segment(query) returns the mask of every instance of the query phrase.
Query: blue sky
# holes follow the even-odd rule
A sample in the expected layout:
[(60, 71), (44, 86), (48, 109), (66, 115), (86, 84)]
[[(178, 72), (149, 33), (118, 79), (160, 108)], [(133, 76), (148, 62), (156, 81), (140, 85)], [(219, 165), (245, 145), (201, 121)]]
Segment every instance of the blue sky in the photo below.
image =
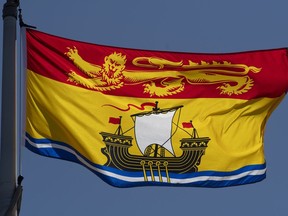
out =
[[(78, 1), (74, 0), (48, 1), (37, 1), (27, 0), (21, 2), (23, 20), (28, 24), (37, 26), (38, 30), (65, 37), (99, 44), (142, 49), (176, 51), (214, 53), (233, 52), (284, 47), (288, 46), (287, 10), (288, 6), (288, 0), (244, 0), (240, 1), (222, 0), (203, 0), (199, 1), (191, 0), (150, 0), (142, 1), (124, 0), (120, 1), (114, 0), (97, 1), (93, 0)], [(287, 183), (288, 175), (286, 163), (288, 149), (286, 133), (288, 117), (287, 113), (288, 103), (287, 97), (274, 112), (267, 123), (265, 138), (265, 152), (268, 168), (267, 179), (256, 184), (228, 188), (212, 189), (197, 188), (145, 187), (122, 189), (112, 187), (106, 184), (84, 167), (70, 162), (47, 158), (35, 154), (24, 148), (22, 152), (22, 169), (24, 191), (22, 204), (21, 215), (26, 216), (40, 216), (117, 215), (136, 216), (153, 215), (181, 215), (248, 216), (253, 215), (272, 216), (286, 216), (288, 212), (288, 190)], [(1, 0), (2, 6), (5, 1)]]

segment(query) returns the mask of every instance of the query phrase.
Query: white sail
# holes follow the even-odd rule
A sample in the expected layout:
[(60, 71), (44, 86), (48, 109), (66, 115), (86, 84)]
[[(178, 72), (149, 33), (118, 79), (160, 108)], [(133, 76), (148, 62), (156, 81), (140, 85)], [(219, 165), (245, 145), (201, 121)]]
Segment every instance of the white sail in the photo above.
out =
[(165, 113), (152, 114), (146, 115), (136, 116), (135, 123), (135, 135), (138, 146), (143, 154), (148, 145), (154, 144), (158, 144), (160, 145), (169, 151), (173, 154), (174, 154), (173, 148), (171, 143), (172, 123), (173, 117), (176, 111), (177, 110), (172, 110)]

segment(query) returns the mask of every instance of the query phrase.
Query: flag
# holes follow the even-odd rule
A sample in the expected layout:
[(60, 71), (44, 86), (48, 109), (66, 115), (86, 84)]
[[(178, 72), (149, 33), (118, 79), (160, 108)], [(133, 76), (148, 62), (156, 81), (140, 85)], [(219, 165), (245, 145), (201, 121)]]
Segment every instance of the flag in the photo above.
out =
[(109, 119), (109, 123), (114, 124), (120, 124), (121, 122), (121, 118), (110, 117)]
[[(35, 30), (27, 29), (26, 35), (27, 49), (26, 148), (41, 155), (72, 161), (83, 165), (109, 184), (119, 187), (127, 187), (149, 185), (216, 187), (232, 186), (257, 182), (266, 178), (266, 167), (263, 140), (265, 125), (268, 118), (283, 98), (288, 86), (288, 66), (286, 49), (277, 49), (217, 54), (209, 54), (139, 50), (100, 45), (78, 41), (56, 36)], [(197, 127), (192, 135), (182, 128), (192, 128), (191, 119)], [(112, 124), (119, 124), (117, 131)], [(121, 123), (119, 119), (110, 116), (121, 116)]]
[(182, 122), (182, 127), (185, 128), (194, 128), (192, 122)]

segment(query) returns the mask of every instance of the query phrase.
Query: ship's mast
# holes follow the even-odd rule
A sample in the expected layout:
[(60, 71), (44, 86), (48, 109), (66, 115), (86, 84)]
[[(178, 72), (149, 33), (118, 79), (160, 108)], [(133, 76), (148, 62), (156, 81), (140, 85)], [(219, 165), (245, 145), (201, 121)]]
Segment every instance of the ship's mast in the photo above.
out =
[(119, 125), (115, 133), (115, 134), (119, 135), (123, 135), (123, 131), (121, 125), (122, 116), (119, 116)]
[(153, 109), (154, 112), (158, 112), (160, 109), (158, 107), (158, 101), (155, 102), (155, 107)]
[(193, 129), (191, 138), (198, 138), (199, 136), (197, 131), (195, 127), (193, 126), (192, 121), (191, 119), (190, 122)]

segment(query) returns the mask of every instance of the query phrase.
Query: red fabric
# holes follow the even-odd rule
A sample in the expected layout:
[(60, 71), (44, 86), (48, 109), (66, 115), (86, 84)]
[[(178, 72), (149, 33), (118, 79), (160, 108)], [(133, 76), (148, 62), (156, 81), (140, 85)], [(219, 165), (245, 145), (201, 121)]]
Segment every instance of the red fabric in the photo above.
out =
[[(102, 67), (104, 62), (105, 57), (115, 52), (126, 56), (125, 70), (129, 73), (135, 73), (135, 78), (143, 76), (143, 72), (151, 73), (167, 71), (171, 71), (171, 77), (162, 78), (162, 79), (153, 78), (146, 82), (135, 82), (131, 78), (126, 80), (124, 75), (123, 86), (107, 91), (99, 91), (104, 94), (145, 98), (217, 98), (227, 98), (252, 99), (262, 97), (278, 97), (288, 90), (288, 69), (287, 52), (286, 48), (269, 50), (254, 51), (234, 53), (218, 54), (189, 53), (177, 52), (169, 52), (129, 49), (99, 45), (72, 40), (51, 35), (31, 29), (27, 29), (27, 55), (29, 56), (27, 66), (31, 70), (42, 75), (61, 82), (83, 88), (87, 87), (68, 81), (67, 74), (73, 71), (82, 76), (87, 77), (65, 54), (68, 50), (67, 46), (71, 48), (76, 47), (82, 58), (91, 63)], [(241, 94), (233, 93), (229, 95), (221, 93), (221, 88), (228, 84), (232, 86), (237, 84), (233, 80), (224, 78), (219, 82), (214, 82), (203, 84), (207, 77), (221, 76), (221, 69), (228, 69), (218, 65), (227, 62), (233, 65), (245, 65), (248, 67), (252, 66), (261, 69), (259, 73), (249, 71), (247, 75), (251, 78), (253, 84), (249, 90)], [(183, 83), (184, 89), (174, 94), (169, 94), (171, 90), (161, 96), (154, 95), (144, 90), (143, 84), (150, 84), (152, 79), (156, 86), (167, 87), (167, 83), (175, 81), (175, 75)], [(173, 62), (181, 62), (186, 66), (195, 63), (201, 66), (206, 64), (211, 66), (207, 72), (202, 69), (203, 77), (192, 81), (184, 77), (189, 73), (197, 72), (197, 67), (191, 68), (177, 66), (165, 65), (160, 66), (151, 61), (149, 62), (148, 57), (154, 57), (154, 59), (164, 59)], [(230, 66), (229, 71), (233, 73), (232, 77), (242, 76), (243, 68), (239, 68), (235, 66)], [(38, 54), (37, 49), (41, 49), (46, 55)], [(137, 66), (132, 62), (141, 57)], [(214, 76), (213, 69), (219, 73)], [(90, 88), (91, 91), (97, 91)]]
[(193, 128), (193, 126), (192, 122), (182, 122), (182, 127), (185, 128)]
[(120, 118), (110, 117), (109, 119), (109, 123), (114, 124), (120, 124), (121, 123), (121, 119)]

